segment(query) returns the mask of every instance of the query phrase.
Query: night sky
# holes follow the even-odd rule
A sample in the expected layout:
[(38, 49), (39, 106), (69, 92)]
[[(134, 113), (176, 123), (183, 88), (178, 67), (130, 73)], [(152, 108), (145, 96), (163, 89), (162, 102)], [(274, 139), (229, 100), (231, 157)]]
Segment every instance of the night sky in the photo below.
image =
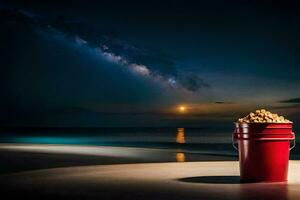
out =
[[(271, 1), (210, 1), (199, 3), (184, 1), (97, 1), (64, 1), (5, 1), (0, 4), (0, 22), (1, 28), (0, 39), (1, 49), (0, 87), (1, 91), (0, 106), (1, 113), (0, 126), (199, 126), (212, 122), (229, 123), (255, 109), (263, 107), (286, 116), (296, 123), (300, 123), (300, 36), (300, 5), (287, 1), (278, 4)], [(183, 106), (187, 109), (180, 113), (179, 106)]]

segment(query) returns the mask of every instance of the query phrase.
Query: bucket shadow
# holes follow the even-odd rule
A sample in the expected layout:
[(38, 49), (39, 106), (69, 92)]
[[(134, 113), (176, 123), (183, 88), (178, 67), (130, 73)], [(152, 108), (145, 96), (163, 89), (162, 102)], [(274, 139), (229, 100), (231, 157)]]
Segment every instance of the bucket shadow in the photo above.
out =
[[(240, 181), (240, 176), (199, 176), (197, 177), (189, 177), (178, 179), (176, 181), (191, 183), (206, 184), (210, 184), (211, 187), (207, 190), (210, 193), (214, 191), (220, 191), (220, 188), (226, 188), (219, 193), (221, 199), (222, 194), (229, 196), (234, 193), (234, 199), (244, 199), (267, 200), (267, 199), (274, 200), (288, 200), (289, 198), (287, 184), (277, 183), (272, 183), (248, 184)], [(238, 185), (240, 184), (246, 184), (241, 187), (230, 187), (232, 185)], [(220, 184), (228, 184), (229, 187), (225, 187)], [(206, 188), (208, 187), (203, 187)]]
[(242, 184), (240, 181), (240, 176), (200, 176), (198, 177), (190, 177), (178, 179), (177, 180), (182, 182), (195, 183), (199, 183), (216, 184)]

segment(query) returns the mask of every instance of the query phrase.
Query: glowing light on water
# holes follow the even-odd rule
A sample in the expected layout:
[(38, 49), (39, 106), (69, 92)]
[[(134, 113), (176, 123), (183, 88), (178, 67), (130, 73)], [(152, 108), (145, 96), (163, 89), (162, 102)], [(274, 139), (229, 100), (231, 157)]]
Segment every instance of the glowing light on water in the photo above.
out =
[[(182, 144), (186, 143), (185, 138), (185, 129), (183, 128), (177, 128), (176, 141), (176, 143), (181, 144)], [(185, 162), (186, 160), (185, 153), (183, 152), (177, 152), (176, 155), (176, 161), (179, 162)]]
[(176, 143), (182, 144), (186, 142), (185, 139), (185, 132), (184, 128), (178, 128), (177, 130), (176, 139)]

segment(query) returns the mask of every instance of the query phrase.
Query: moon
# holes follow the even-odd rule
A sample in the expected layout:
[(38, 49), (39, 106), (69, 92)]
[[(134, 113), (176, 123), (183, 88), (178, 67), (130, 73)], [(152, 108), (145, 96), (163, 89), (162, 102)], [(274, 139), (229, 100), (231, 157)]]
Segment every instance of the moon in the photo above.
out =
[(181, 112), (185, 112), (186, 111), (186, 107), (184, 106), (179, 106), (179, 111)]

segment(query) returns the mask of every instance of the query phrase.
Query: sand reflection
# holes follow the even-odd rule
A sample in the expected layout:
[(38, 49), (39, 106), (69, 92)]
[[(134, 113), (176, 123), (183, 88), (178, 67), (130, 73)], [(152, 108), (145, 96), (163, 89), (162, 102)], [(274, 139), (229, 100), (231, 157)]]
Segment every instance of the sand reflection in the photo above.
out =
[(177, 154), (176, 152), (176, 161), (179, 162), (185, 162), (186, 160), (185, 155), (186, 154), (182, 152), (178, 152)]

